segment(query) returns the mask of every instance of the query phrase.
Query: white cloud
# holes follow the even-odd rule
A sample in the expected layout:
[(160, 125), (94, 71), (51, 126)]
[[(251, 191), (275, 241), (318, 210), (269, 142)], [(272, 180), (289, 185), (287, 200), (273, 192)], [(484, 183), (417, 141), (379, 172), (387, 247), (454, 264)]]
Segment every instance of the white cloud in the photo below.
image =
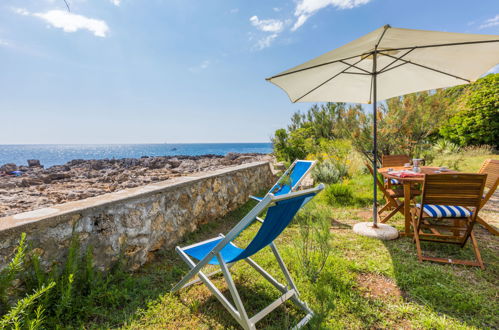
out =
[(278, 37), (278, 34), (276, 33), (269, 35), (259, 40), (255, 46), (258, 50), (261, 50), (270, 46), (274, 40)]
[(351, 9), (368, 3), (372, 0), (299, 0), (296, 7), (295, 12), (295, 16), (298, 18), (291, 30), (294, 31), (301, 27), (310, 17), (320, 10), (326, 7), (331, 6), (340, 9)]
[(115, 6), (119, 6), (121, 2), (121, 0), (110, 0)]
[(31, 14), (26, 10), (27, 9), (22, 8), (12, 8), (12, 10), (16, 13), (20, 15), (27, 16)]
[(234, 9), (230, 9), (229, 13), (231, 14), (235, 14), (239, 12), (239, 8), (232, 8)]
[(66, 32), (75, 32), (81, 29), (90, 31), (96, 36), (101, 37), (105, 37), (109, 31), (109, 28), (105, 21), (86, 17), (81, 15), (71, 13), (64, 10), (50, 10), (44, 13), (31, 13), (24, 9), (18, 8), (14, 8), (13, 10), (20, 15), (37, 17), (45, 21), (54, 27), (63, 29)]
[(275, 12), (280, 12), (281, 10), (282, 9), (278, 7), (274, 7), (273, 10)]
[(199, 72), (206, 69), (210, 66), (211, 62), (210, 60), (204, 60), (204, 61), (199, 64), (199, 65), (192, 67), (189, 68), (189, 71), (195, 73)]
[(256, 16), (252, 16), (250, 19), (251, 24), (261, 31), (267, 32), (278, 33), (282, 31), (284, 27), (284, 22), (281, 21), (276, 19), (269, 19), (261, 20)]
[(0, 46), (6, 47), (10, 46), (10, 43), (8, 41), (1, 39), (0, 40)]
[(495, 66), (489, 70), (486, 74), (495, 73), (499, 73), (499, 64)]
[(499, 25), (499, 15), (496, 15), (495, 17), (485, 20), (479, 28), (482, 29), (491, 27)]

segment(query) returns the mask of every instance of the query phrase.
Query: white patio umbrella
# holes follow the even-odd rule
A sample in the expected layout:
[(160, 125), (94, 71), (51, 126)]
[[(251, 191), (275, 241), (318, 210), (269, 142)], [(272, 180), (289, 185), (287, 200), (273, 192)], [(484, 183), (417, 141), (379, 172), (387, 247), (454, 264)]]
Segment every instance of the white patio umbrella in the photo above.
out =
[(470, 83), (476, 80), (499, 62), (499, 36), (417, 30), (396, 28), (386, 25), (345, 45), (302, 64), (266, 79), (286, 91), (292, 102), (343, 102), (373, 104), (373, 160), (374, 178), (373, 227), (377, 228), (376, 182), (377, 168), (376, 164), (377, 146), (376, 111), (377, 101), (415, 92)]

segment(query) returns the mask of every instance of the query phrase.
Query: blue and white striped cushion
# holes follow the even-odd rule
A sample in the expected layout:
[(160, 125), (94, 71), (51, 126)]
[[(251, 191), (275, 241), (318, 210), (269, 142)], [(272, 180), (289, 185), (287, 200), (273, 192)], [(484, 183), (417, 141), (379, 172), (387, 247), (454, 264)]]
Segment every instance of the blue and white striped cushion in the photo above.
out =
[[(401, 182), (396, 179), (390, 179), (390, 183), (396, 185), (401, 184), (399, 183)], [(388, 182), (388, 179), (385, 179), (385, 182)]]
[[(468, 217), (472, 215), (472, 212), (465, 208), (461, 206), (436, 205), (425, 204), (424, 207), (424, 212), (433, 217), (439, 218), (452, 217), (452, 218), (457, 217)], [(420, 204), (416, 204), (416, 207), (420, 208), (421, 206)]]

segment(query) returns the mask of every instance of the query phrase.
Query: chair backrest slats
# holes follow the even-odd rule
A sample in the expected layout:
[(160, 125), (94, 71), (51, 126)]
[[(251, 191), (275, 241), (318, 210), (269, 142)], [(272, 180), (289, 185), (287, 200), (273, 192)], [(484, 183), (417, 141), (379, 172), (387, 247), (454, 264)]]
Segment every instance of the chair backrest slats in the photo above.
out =
[(480, 170), (479, 169), (479, 173), (483, 174), (487, 174), (487, 179), (485, 185), (486, 188), (495, 190), (497, 188), (499, 181), (499, 160), (489, 159), (483, 163), (483, 164)]
[(411, 161), (410, 157), (406, 155), (382, 155), (382, 166), (385, 167), (391, 167), (404, 166), (406, 163), (410, 163)]
[(426, 175), (423, 187), (422, 204), (453, 205), (478, 208), (481, 202), (486, 175), (482, 174), (468, 174), (464, 173), (454, 174), (449, 173), (447, 174), (436, 174)]

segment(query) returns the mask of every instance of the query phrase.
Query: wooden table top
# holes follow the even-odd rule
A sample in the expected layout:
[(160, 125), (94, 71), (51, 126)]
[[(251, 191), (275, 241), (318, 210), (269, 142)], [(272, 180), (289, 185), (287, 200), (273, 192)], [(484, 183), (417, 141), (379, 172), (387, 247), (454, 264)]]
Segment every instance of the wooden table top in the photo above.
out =
[[(440, 167), (420, 166), (422, 176), (414, 177), (407, 177), (403, 178), (393, 175), (387, 173), (389, 169), (388, 167), (385, 167), (378, 169), (378, 172), (385, 177), (389, 179), (395, 179), (401, 182), (424, 182), (424, 175), (429, 174), (434, 174), (439, 173), (436, 171), (440, 171)], [(399, 167), (391, 167), (389, 168), (395, 171), (406, 170), (412, 170), (412, 167), (405, 167), (401, 166)], [(451, 170), (446, 170), (441, 174), (452, 173), (458, 173), (457, 171)]]

